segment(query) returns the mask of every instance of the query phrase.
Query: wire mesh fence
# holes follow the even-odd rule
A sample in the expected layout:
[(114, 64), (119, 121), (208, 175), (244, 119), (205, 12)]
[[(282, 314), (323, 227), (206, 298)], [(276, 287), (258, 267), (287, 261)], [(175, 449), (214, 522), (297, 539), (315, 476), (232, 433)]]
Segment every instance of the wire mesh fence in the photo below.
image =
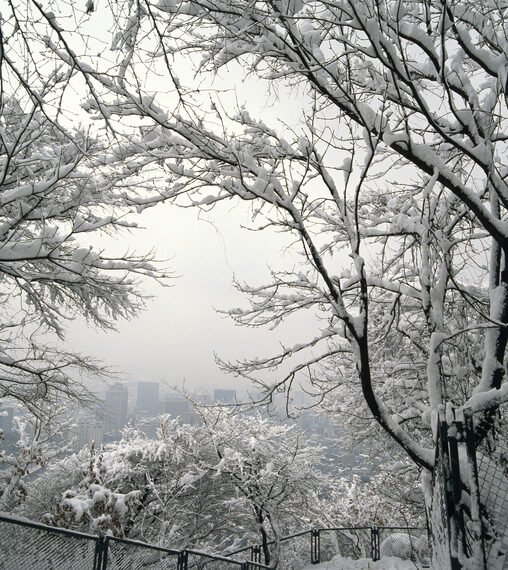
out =
[(430, 547), (427, 529), (414, 527), (379, 527), (378, 531), (379, 551), (379, 557), (395, 557), (413, 562), (417, 568), (421, 568), (430, 567)]
[(318, 529), (319, 533), (319, 562), (326, 562), (331, 560), (338, 555), (344, 558), (358, 559), (363, 558), (370, 558), (375, 559), (375, 553), (373, 550), (372, 538), (373, 530), (371, 527), (359, 527), (355, 528), (342, 528)]
[(474, 411), (469, 409), (457, 410), (450, 407), (439, 414), (436, 443), (436, 456), (433, 480), (433, 495), (430, 517), (432, 533), (432, 567), (454, 570), (466, 567), (471, 570), (508, 570), (508, 401), (491, 408)]
[(198, 551), (190, 550), (185, 551), (185, 568), (189, 570), (236, 570), (242, 570), (248, 565), (248, 561), (243, 563), (226, 557), (217, 556)]
[[(465, 423), (466, 439), (474, 445), (474, 465), (476, 480), (479, 517), (482, 527), (482, 535), (484, 551), (484, 563), (487, 568), (508, 568), (508, 401), (488, 412), (465, 412)], [(468, 546), (475, 544), (475, 532), (474, 517), (469, 517), (470, 513), (466, 512), (466, 530), (473, 529), (466, 534), (466, 542)]]
[[(336, 528), (318, 528), (285, 537), (280, 540), (280, 549), (277, 568), (281, 570), (298, 570), (312, 564), (328, 562), (338, 556), (347, 559), (367, 559), (378, 560), (380, 556), (391, 556), (411, 561), (415, 570), (430, 567), (430, 549), (428, 533), (426, 528), (418, 527), (338, 527)], [(235, 551), (230, 555), (240, 558), (250, 557), (252, 561), (267, 562), (263, 555), (263, 549), (260, 544)], [(270, 558), (273, 562), (276, 547), (275, 542), (269, 543)]]
[(278, 568), (302, 568), (309, 563), (311, 550), (311, 531), (305, 531), (281, 539), (280, 544), (279, 559)]
[(107, 537), (107, 553), (105, 565), (103, 565), (104, 570), (122, 570), (126, 569), (133, 570), (179, 570), (179, 551), (167, 549), (134, 541), (120, 539), (111, 537)]
[(34, 524), (9, 517), (0, 517), (0, 570), (30, 570), (50, 568), (54, 570), (95, 570), (97, 566), (97, 552), (98, 538), (83, 534)]
[(259, 562), (238, 560), (190, 550), (178, 551), (136, 541), (110, 537), (102, 537), (51, 527), (10, 516), (0, 515), (0, 570), (167, 570), (205, 569), (210, 570), (251, 570), (268, 568)]

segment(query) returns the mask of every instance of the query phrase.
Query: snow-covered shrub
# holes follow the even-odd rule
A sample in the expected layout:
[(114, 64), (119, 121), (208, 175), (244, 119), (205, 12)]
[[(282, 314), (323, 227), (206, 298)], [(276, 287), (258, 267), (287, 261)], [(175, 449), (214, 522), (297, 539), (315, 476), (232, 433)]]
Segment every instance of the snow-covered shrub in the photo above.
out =
[(428, 540), (425, 535), (418, 537), (412, 535), (404, 532), (395, 532), (381, 542), (380, 549), (380, 553), (381, 557), (395, 557), (404, 560), (409, 560), (422, 562), (429, 559), (429, 549)]

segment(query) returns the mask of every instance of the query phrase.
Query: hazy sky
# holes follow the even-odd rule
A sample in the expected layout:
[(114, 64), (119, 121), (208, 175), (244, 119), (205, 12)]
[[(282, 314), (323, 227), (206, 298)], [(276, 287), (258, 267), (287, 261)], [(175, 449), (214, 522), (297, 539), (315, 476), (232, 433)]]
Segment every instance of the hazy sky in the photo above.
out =
[[(214, 361), (214, 351), (225, 359), (230, 359), (277, 354), (280, 341), (290, 344), (302, 341), (302, 328), (314, 320), (308, 315), (299, 316), (276, 331), (239, 327), (224, 315), (217, 314), (216, 309), (226, 309), (247, 303), (245, 297), (236, 291), (232, 284), (233, 276), (250, 284), (268, 283), (267, 265), (276, 268), (293, 266), (295, 259), (285, 249), (289, 242), (288, 237), (268, 231), (256, 232), (241, 229), (240, 225), (250, 225), (249, 204), (219, 204), (212, 212), (205, 215), (196, 210), (183, 209), (165, 205), (152, 208), (136, 220), (147, 229), (123, 237), (124, 250), (135, 248), (139, 253), (155, 248), (158, 258), (168, 260), (167, 266), (179, 276), (167, 289), (149, 281), (144, 284), (146, 291), (153, 296), (140, 318), (118, 323), (118, 332), (100, 332), (79, 321), (69, 327), (68, 340), (71, 349), (96, 357), (121, 371), (128, 380), (157, 380), (180, 386), (184, 380), (189, 388), (210, 387), (246, 387), (250, 385), (221, 372)], [(231, 113), (234, 107), (244, 104), (253, 117), (261, 118), (275, 128), (284, 124), (295, 126), (301, 121), (302, 95), (297, 88), (278, 96), (271, 85), (268, 93), (255, 78), (244, 79), (240, 67), (236, 71), (233, 66), (223, 77), (211, 78), (210, 88), (221, 89), (221, 102)], [(179, 70), (185, 77), (189, 70)]]
[(235, 206), (222, 204), (211, 213), (204, 215), (195, 210), (182, 209), (166, 205), (152, 209), (138, 219), (147, 228), (125, 236), (125, 249), (134, 247), (139, 251), (147, 251), (155, 247), (159, 258), (168, 260), (167, 264), (179, 277), (173, 280), (170, 287), (163, 287), (152, 282), (144, 282), (145, 291), (153, 296), (140, 318), (118, 323), (118, 332), (99, 332), (78, 321), (70, 326), (68, 339), (73, 349), (96, 357), (123, 372), (126, 380), (154, 380), (180, 386), (184, 380), (189, 389), (205, 387), (233, 387), (244, 389), (249, 385), (221, 372), (214, 361), (214, 352), (227, 359), (276, 354), (279, 341), (294, 343), (301, 341), (302, 326), (312, 321), (310, 315), (304, 315), (275, 331), (238, 327), (227, 316), (218, 314), (213, 308), (225, 309), (246, 304), (246, 298), (235, 290), (232, 284), (233, 276), (254, 285), (267, 281), (267, 264), (276, 267), (294, 265), (295, 259), (284, 249), (288, 238), (272, 232), (254, 232), (239, 228), (249, 219), (246, 204)]

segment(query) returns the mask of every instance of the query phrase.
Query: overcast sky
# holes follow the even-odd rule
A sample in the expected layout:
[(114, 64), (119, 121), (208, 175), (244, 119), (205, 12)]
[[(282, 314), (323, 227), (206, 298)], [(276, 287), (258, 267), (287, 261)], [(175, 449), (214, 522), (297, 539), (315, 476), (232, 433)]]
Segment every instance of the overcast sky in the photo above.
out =
[(231, 387), (245, 390), (249, 385), (221, 372), (214, 361), (214, 351), (227, 360), (277, 353), (279, 341), (293, 344), (302, 340), (302, 328), (313, 320), (309, 315), (303, 315), (275, 331), (238, 327), (230, 318), (216, 313), (215, 308), (224, 309), (244, 305), (247, 299), (232, 286), (233, 277), (256, 285), (268, 281), (267, 265), (274, 267), (293, 265), (296, 260), (285, 249), (287, 237), (271, 232), (254, 232), (239, 228), (250, 219), (246, 205), (235, 206), (222, 204), (211, 213), (204, 215), (196, 211), (164, 205), (144, 213), (138, 221), (147, 228), (125, 236), (125, 248), (147, 251), (155, 246), (159, 259), (168, 259), (167, 266), (179, 276), (171, 282), (172, 287), (164, 287), (152, 282), (144, 282), (145, 291), (153, 296), (141, 318), (118, 323), (118, 332), (99, 332), (78, 321), (70, 326), (68, 340), (73, 349), (98, 358), (122, 372), (126, 380), (158, 381), (181, 387), (184, 380), (188, 389)]
[[(159, 259), (168, 259), (167, 265), (178, 277), (166, 289), (150, 281), (144, 284), (145, 291), (153, 296), (140, 318), (117, 323), (118, 332), (99, 332), (79, 320), (70, 325), (67, 339), (72, 349), (97, 358), (121, 372), (126, 380), (158, 381), (181, 387), (184, 381), (189, 389), (224, 387), (247, 389), (249, 384), (222, 373), (215, 363), (214, 352), (226, 360), (277, 354), (280, 341), (288, 344), (302, 342), (302, 328), (306, 329), (304, 338), (313, 337), (307, 325), (315, 320), (309, 315), (300, 315), (276, 331), (240, 327), (224, 315), (218, 314), (215, 310), (244, 305), (248, 300), (232, 286), (233, 277), (253, 285), (269, 282), (267, 265), (275, 268), (292, 267), (296, 260), (285, 248), (290, 242), (289, 237), (269, 231), (253, 232), (240, 228), (250, 224), (249, 204), (220, 204), (206, 215), (196, 210), (181, 209), (168, 205), (159, 206), (144, 213), (136, 221), (146, 229), (127, 235), (118, 243), (126, 249), (146, 252), (154, 248)], [(272, 84), (266, 93), (256, 78), (242, 78), (242, 69), (231, 67), (223, 77), (210, 78), (210, 88), (221, 89), (221, 102), (231, 113), (236, 106), (244, 104), (253, 117), (260, 118), (274, 127), (295, 126), (301, 121), (302, 95), (297, 88), (277, 95)], [(186, 78), (190, 71), (183, 69), (178, 71)]]

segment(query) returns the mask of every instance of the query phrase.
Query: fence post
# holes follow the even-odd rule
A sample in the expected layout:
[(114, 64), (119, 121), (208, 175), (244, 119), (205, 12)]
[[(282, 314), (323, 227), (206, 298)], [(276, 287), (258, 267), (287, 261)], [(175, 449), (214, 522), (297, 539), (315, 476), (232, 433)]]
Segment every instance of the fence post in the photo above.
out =
[(452, 471), (450, 453), (450, 442), (452, 439), (449, 435), (448, 422), (444, 419), (440, 419), (438, 428), (439, 430), (438, 436), (441, 440), (442, 465), (443, 469), (446, 514), (448, 549), (450, 560), (451, 570), (460, 570), (461, 566), (458, 557), (456, 532), (454, 515), (455, 507), (454, 505), (455, 501), (453, 490)]
[(188, 564), (188, 552), (184, 550), (185, 551), (180, 551), (178, 555), (177, 568), (179, 570), (187, 570)]
[(483, 569), (487, 570), (487, 563), (485, 547), (485, 529), (481, 514), (481, 504), (479, 484), (474, 423), (471, 409), (467, 408), (463, 410), (464, 420), (464, 437), (468, 463), (471, 471), (470, 484), (471, 510), (471, 516), (473, 532), (474, 547), (473, 549), (476, 554), (480, 548), (482, 567)]
[(251, 548), (251, 561), (253, 562), (260, 563), (261, 546), (257, 545), (252, 545)]
[(311, 529), (311, 564), (320, 564), (320, 529)]
[(371, 527), (371, 556), (373, 561), (377, 561), (380, 559), (380, 555), (379, 532), (379, 527)]
[(466, 542), (464, 518), (462, 507), (462, 497), (461, 480), (460, 463), (458, 449), (458, 441), (463, 435), (463, 424), (456, 420), (453, 423), (454, 431), (448, 433), (448, 438), (450, 462), (451, 488), (451, 494), (453, 498), (453, 516), (455, 524), (456, 542), (456, 546), (458, 553), (466, 554)]
[(108, 539), (107, 536), (98, 536), (96, 543), (94, 559), (94, 570), (106, 570), (107, 566)]

